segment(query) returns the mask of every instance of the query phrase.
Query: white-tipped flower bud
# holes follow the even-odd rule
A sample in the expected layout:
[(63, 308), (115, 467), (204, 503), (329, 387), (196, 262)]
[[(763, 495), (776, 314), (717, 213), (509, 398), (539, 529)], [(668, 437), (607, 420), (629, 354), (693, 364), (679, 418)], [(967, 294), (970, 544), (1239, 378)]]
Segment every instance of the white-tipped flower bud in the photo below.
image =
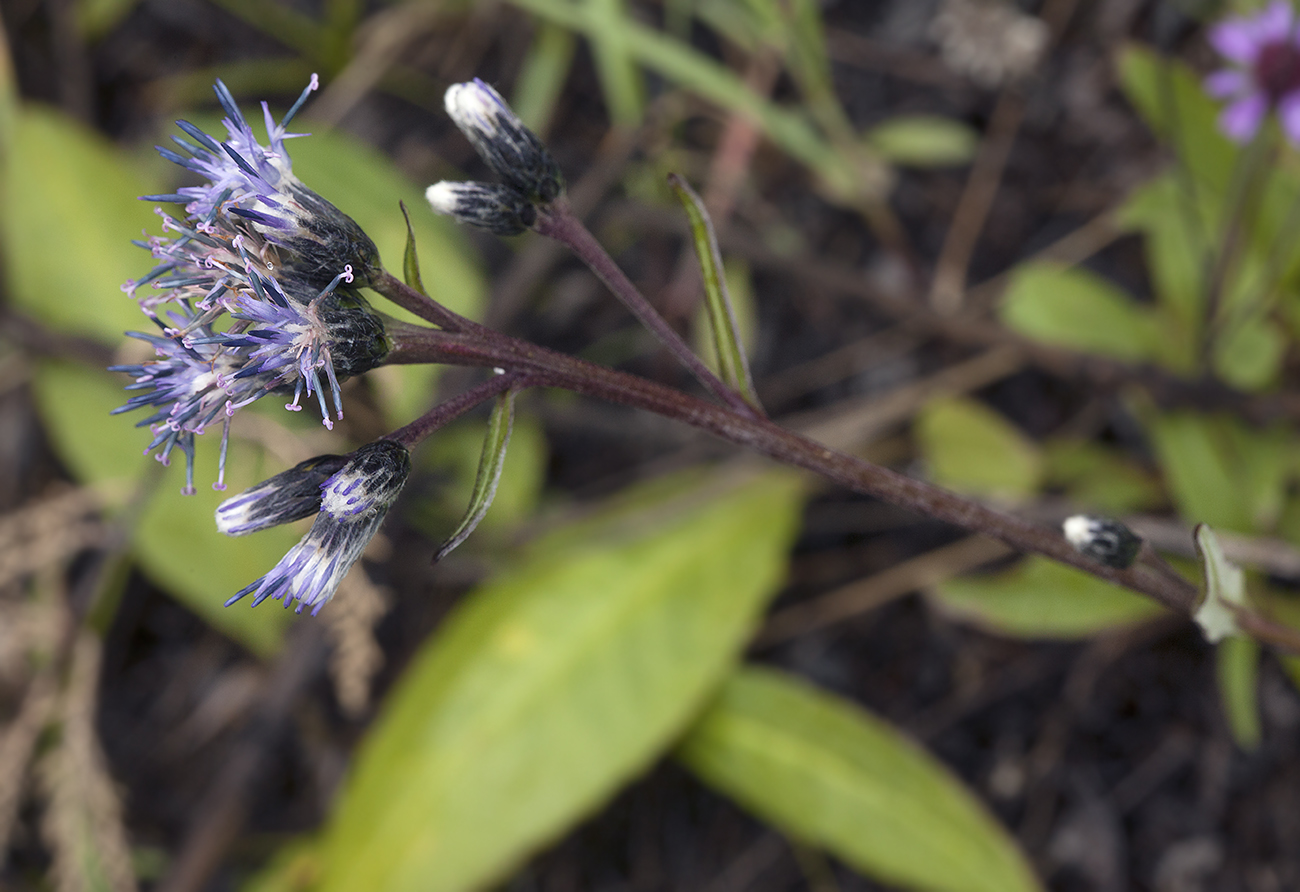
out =
[(473, 144), (477, 152), (502, 180), (535, 203), (547, 204), (563, 192), (564, 182), (560, 169), (539, 138), (526, 127), (505, 101), (491, 86), (476, 78), (470, 82), (451, 85), (445, 95), (445, 108), (458, 127)]
[(240, 536), (274, 526), (295, 521), (316, 514), (320, 509), (322, 484), (346, 465), (350, 457), (337, 455), (323, 455), (309, 459), (246, 490), (222, 502), (215, 511), (217, 529), (227, 536)]
[(1075, 514), (1063, 522), (1063, 534), (1075, 549), (1101, 563), (1119, 569), (1126, 569), (1132, 565), (1142, 545), (1142, 539), (1123, 524), (1115, 520)]
[(435, 212), (452, 217), (459, 222), (485, 229), (499, 235), (517, 235), (529, 228), (536, 219), (536, 209), (527, 197), (511, 186), (473, 182), (459, 182), (443, 181), (430, 186), (426, 191), (426, 198)]

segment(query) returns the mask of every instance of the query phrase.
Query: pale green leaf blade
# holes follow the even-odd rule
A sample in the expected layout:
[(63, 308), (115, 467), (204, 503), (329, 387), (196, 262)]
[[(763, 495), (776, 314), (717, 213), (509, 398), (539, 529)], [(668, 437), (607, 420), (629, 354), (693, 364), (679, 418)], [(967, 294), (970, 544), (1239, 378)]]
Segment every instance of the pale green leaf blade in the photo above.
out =
[(485, 887), (592, 810), (653, 759), (699, 708), (732, 663), (767, 599), (780, 582), (800, 503), (800, 485), (791, 476), (768, 474), (711, 500), (687, 492), (676, 510), (659, 503), (658, 511), (618, 530), (606, 523), (603, 537), (568, 540), (562, 535), (540, 544), (514, 569), (472, 596), (413, 663), (363, 747), (325, 839), (324, 891), (369, 888), (434, 892)]
[(1242, 636), (1232, 636), (1221, 642), (1216, 649), (1216, 677), (1226, 719), (1234, 740), (1243, 750), (1254, 750), (1263, 738), (1259, 707), (1258, 681), (1260, 646), (1254, 639)]
[(1244, 391), (1258, 391), (1273, 385), (1278, 378), (1289, 342), (1279, 325), (1268, 319), (1258, 317), (1245, 320), (1238, 324), (1229, 326), (1228, 330), (1214, 340), (1213, 357), (1214, 370), (1220, 378), (1231, 386)]
[(1046, 262), (1031, 262), (1018, 267), (1012, 277), (1000, 308), (1001, 319), (1010, 327), (1031, 338), (1052, 344), (1132, 362), (1148, 360), (1158, 356), (1160, 333), (1152, 316), (1117, 288), (1095, 274)]
[(935, 587), (933, 594), (941, 605), (950, 612), (987, 630), (1005, 635), (1035, 639), (1074, 639), (1141, 622), (1159, 615), (1161, 608), (1152, 601), (1079, 570), (1036, 556), (1028, 556), (1010, 570), (998, 573), (971, 575), (948, 580)]
[(947, 398), (929, 402), (917, 416), (915, 433), (931, 479), (943, 486), (967, 493), (1010, 500), (1028, 497), (1037, 491), (1043, 476), (1043, 459), (1038, 447), (1000, 415), (975, 400), (963, 398)]
[(721, 379), (754, 407), (761, 408), (753, 383), (741, 333), (730, 295), (714, 229), (703, 201), (682, 177), (671, 173), (668, 178), (671, 187), (687, 214), (704, 283), (705, 304)]
[(137, 278), (154, 266), (148, 252), (131, 244), (131, 239), (159, 231), (159, 220), (138, 196), (152, 191), (104, 139), (55, 111), (30, 106), (20, 111), (1, 178), (0, 227), (4, 253), (3, 271), (11, 305), (59, 331), (91, 337), (111, 346), (121, 342), (123, 331), (152, 325), (120, 287), (128, 278)]
[(872, 128), (866, 135), (867, 142), (886, 160), (896, 164), (918, 167), (954, 166), (967, 163), (972, 159), (978, 147), (978, 135), (966, 124), (949, 118), (927, 115), (900, 115), (891, 118)]
[(403, 277), (406, 284), (424, 295), (429, 296), (422, 280), (418, 255), (418, 249), (408, 210), (404, 202), (400, 202), (400, 207), (405, 222), (407, 234), (403, 257)]
[(457, 528), (435, 554), (434, 562), (441, 560), (465, 540), (479, 524), (490, 508), (500, 480), (513, 425), (514, 392), (508, 392), (498, 396), (487, 426), (478, 467), (466, 513)]
[(572, 64), (578, 41), (571, 31), (546, 22), (539, 25), (529, 50), (523, 61), (510, 103), (525, 125), (544, 139)]
[(825, 849), (869, 877), (906, 888), (950, 892), (1012, 892), (1041, 889), (1023, 855), (1002, 827), (943, 765), (888, 724), (853, 705), (774, 671), (746, 668), (732, 674), (714, 705), (694, 725), (677, 753), (683, 762), (705, 781), (796, 839)]

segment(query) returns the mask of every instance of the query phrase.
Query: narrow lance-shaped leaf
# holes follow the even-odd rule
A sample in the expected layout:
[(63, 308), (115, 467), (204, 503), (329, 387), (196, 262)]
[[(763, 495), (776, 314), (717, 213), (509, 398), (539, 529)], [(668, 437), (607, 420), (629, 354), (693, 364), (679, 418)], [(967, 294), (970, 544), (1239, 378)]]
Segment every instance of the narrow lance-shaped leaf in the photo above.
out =
[(670, 173), (668, 182), (687, 213), (690, 222), (695, 249), (700, 262), (705, 291), (706, 306), (722, 379), (745, 398), (753, 407), (762, 409), (754, 388), (738, 325), (727, 287), (714, 229), (702, 200), (682, 177)]
[(459, 525), (447, 542), (436, 553), (433, 560), (436, 563), (465, 541), (484, 518), (494, 498), (503, 468), (513, 422), (513, 408), (515, 391), (511, 390), (498, 397), (489, 421), (479, 465), (467, 512)]
[(883, 721), (835, 697), (774, 671), (746, 668), (733, 673), (715, 704), (700, 717), (683, 742), (677, 756), (697, 775), (797, 840), (825, 849), (865, 875), (905, 888), (943, 892), (1027, 892), (1041, 888), (1014, 842), (970, 792), (938, 762)]
[(403, 272), (405, 283), (426, 296), (429, 296), (423, 285), (421, 277), (415, 237), (407, 207), (404, 201), (399, 203), (405, 221), (407, 236), (404, 252), (403, 263)]
[(1225, 717), (1234, 740), (1243, 750), (1254, 750), (1260, 742), (1262, 733), (1257, 690), (1260, 647), (1254, 639), (1242, 636), (1232, 636), (1220, 643), (1216, 650), (1216, 677)]

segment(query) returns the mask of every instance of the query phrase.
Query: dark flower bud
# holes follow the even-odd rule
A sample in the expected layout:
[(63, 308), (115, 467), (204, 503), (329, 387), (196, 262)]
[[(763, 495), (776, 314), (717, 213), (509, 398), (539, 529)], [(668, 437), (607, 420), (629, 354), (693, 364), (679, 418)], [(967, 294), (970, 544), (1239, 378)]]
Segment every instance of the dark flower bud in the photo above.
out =
[(458, 127), (473, 144), (479, 155), (506, 184), (513, 187), (534, 203), (546, 204), (560, 196), (564, 188), (563, 176), (557, 164), (538, 137), (526, 127), (505, 101), (491, 86), (476, 78), (470, 82), (452, 85), (445, 94), (445, 108)]
[(528, 198), (511, 186), (473, 182), (459, 182), (443, 181), (430, 186), (426, 191), (426, 197), (435, 212), (452, 217), (458, 222), (472, 225), (503, 236), (520, 234), (531, 226), (536, 218), (536, 210)]
[(229, 536), (238, 536), (305, 518), (317, 513), (320, 509), (322, 485), (349, 462), (349, 456), (323, 455), (306, 460), (222, 502), (215, 512), (216, 525), (220, 532)]
[(1133, 564), (1144, 541), (1123, 524), (1115, 520), (1076, 514), (1063, 522), (1064, 536), (1079, 552), (1105, 565), (1119, 569), (1126, 569)]

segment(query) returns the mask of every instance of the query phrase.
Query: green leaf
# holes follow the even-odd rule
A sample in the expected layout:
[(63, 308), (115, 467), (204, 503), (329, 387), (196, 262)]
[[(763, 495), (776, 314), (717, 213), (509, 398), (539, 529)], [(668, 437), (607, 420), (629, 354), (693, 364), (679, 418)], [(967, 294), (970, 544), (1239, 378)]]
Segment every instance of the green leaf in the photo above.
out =
[(900, 115), (891, 118), (872, 128), (866, 135), (867, 142), (886, 160), (896, 164), (918, 167), (951, 166), (965, 164), (973, 158), (978, 146), (978, 136), (974, 130), (964, 123), (948, 118), (926, 115)]
[[(282, 610), (223, 608), (224, 600), (271, 568), (303, 532), (284, 526), (233, 540), (218, 533), (213, 518), (216, 505), (231, 492), (217, 493), (200, 483), (196, 496), (179, 495), (184, 466), (170, 468), (162, 485), (153, 493), (134, 533), (133, 548), (141, 567), (157, 583), (211, 625), (260, 655), (268, 655), (277, 648), (289, 618)], [(44, 361), (38, 366), (33, 383), (35, 399), (43, 424), (61, 460), (81, 482), (111, 486), (124, 495), (137, 485), (152, 461), (140, 454), (149, 441), (148, 431), (134, 428), (130, 419), (108, 413), (126, 400), (122, 384), (108, 373), (56, 361)], [(228, 477), (233, 492), (257, 482), (254, 475), (265, 463), (261, 450), (232, 436)], [(216, 480), (217, 430), (200, 447), (196, 479)]]
[(423, 284), (418, 257), (418, 250), (414, 232), (411, 224), (409, 212), (404, 202), (399, 203), (405, 223), (407, 235), (403, 257), (404, 283), (427, 297), (428, 293)]
[(486, 887), (499, 880), (524, 858), (586, 816), (653, 760), (703, 703), (736, 657), (767, 599), (780, 583), (800, 504), (800, 483), (787, 474), (768, 474), (727, 493), (703, 499), (698, 490), (676, 493), (678, 499), (627, 525), (605, 522), (599, 536), (574, 539), (561, 535), (540, 542), (510, 571), (470, 597), (411, 665), (364, 744), (324, 841), (324, 891), (368, 888), (433, 892)]
[(1156, 135), (1170, 144), (1198, 182), (1222, 194), (1226, 191), (1238, 150), (1217, 128), (1219, 109), (1200, 87), (1200, 78), (1184, 63), (1165, 58), (1148, 48), (1130, 44), (1119, 56), (1118, 70), (1121, 84), (1126, 96)]
[(915, 432), (921, 453), (927, 465), (930, 478), (939, 484), (962, 492), (1004, 499), (1024, 498), (1034, 494), (1041, 483), (1043, 471), (1042, 455), (1036, 446), (1001, 416), (977, 401), (963, 398), (947, 398), (929, 402), (917, 416)]
[(1018, 267), (1012, 277), (1000, 308), (1001, 319), (1009, 326), (1027, 336), (1048, 343), (1131, 362), (1150, 360), (1158, 354), (1161, 333), (1152, 315), (1107, 281), (1091, 273), (1046, 262), (1029, 262)]
[(1024, 856), (998, 822), (943, 765), (888, 724), (853, 705), (772, 670), (745, 668), (731, 675), (717, 701), (692, 728), (679, 749), (679, 758), (705, 781), (794, 838), (825, 849), (865, 875), (894, 886), (946, 892), (1014, 892), (1041, 888)]
[(628, 27), (631, 21), (626, 15), (625, 0), (581, 0), (592, 27), (592, 49), (605, 100), (611, 119), (616, 125), (631, 127), (640, 124), (644, 109), (645, 93), (641, 73), (626, 46)]
[(671, 173), (667, 180), (687, 214), (704, 283), (705, 303), (721, 380), (756, 408), (761, 408), (753, 383), (741, 334), (730, 296), (714, 229), (702, 200), (682, 177)]
[(1287, 338), (1279, 326), (1269, 319), (1256, 317), (1228, 327), (1227, 331), (1215, 340), (1213, 347), (1213, 360), (1216, 373), (1229, 385), (1244, 391), (1256, 391), (1268, 387), (1277, 381), (1288, 344)]
[(1270, 530), (1283, 508), (1293, 440), (1282, 426), (1266, 430), (1249, 429), (1234, 418), (1190, 412), (1170, 412), (1150, 417), (1146, 426), (1167, 485), (1183, 517), (1190, 522), (1204, 522), (1220, 528), (1249, 533)]
[(1028, 556), (1010, 570), (998, 573), (971, 575), (949, 580), (938, 585), (933, 592), (944, 607), (990, 631), (1018, 637), (1062, 639), (1082, 638), (1113, 628), (1145, 621), (1160, 613), (1161, 608), (1152, 601), (1079, 570), (1036, 556)]
[(151, 191), (107, 141), (54, 110), (29, 106), (20, 110), (7, 161), (0, 170), (0, 236), (3, 240), (3, 271), (11, 306), (60, 331), (89, 337), (114, 346), (122, 341), (122, 332), (149, 324), (134, 302), (120, 288), (128, 278), (138, 277), (154, 265), (147, 252), (129, 243), (145, 231), (158, 232), (158, 220), (137, 197)]
[(508, 392), (498, 396), (490, 417), (467, 510), (460, 523), (448, 539), (438, 550), (433, 558), (434, 562), (441, 560), (469, 536), (486, 515), (495, 495), (500, 479), (510, 438), (513, 419), (514, 392)]
[(1263, 737), (1259, 712), (1258, 679), (1260, 648), (1255, 640), (1242, 636), (1232, 636), (1221, 642), (1216, 649), (1216, 677), (1226, 719), (1235, 742), (1244, 750), (1255, 750)]

